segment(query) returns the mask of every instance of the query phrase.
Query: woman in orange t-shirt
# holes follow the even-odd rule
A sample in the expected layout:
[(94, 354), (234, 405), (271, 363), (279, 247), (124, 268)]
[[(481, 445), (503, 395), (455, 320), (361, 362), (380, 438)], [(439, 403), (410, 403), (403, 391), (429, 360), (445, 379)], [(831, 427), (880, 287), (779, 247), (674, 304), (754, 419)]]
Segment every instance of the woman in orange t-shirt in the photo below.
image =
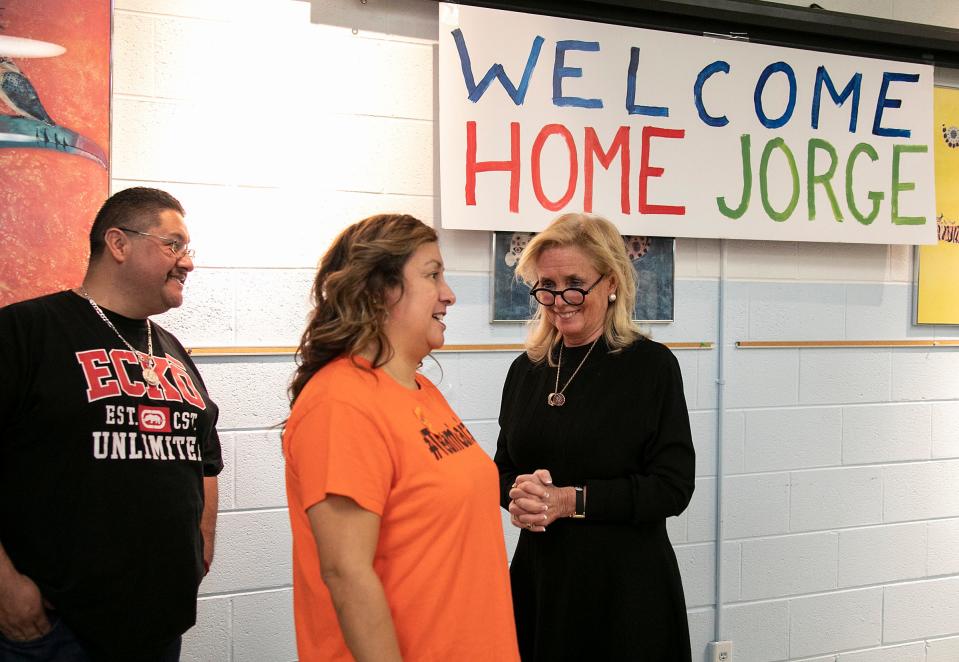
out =
[(443, 345), (446, 310), (456, 299), (447, 283), (434, 229), (406, 215), (378, 215), (353, 224), (338, 237), (323, 258), (313, 287), (314, 308), (298, 349), (298, 367), (290, 388), (291, 412), (283, 436), (288, 501), (293, 534), (294, 611), (300, 662), (347, 660), (384, 662), (453, 660), (511, 662), (519, 659), (509, 590), (507, 562), (498, 507), (498, 476), (496, 467), (430, 381), (416, 372), (424, 356)]

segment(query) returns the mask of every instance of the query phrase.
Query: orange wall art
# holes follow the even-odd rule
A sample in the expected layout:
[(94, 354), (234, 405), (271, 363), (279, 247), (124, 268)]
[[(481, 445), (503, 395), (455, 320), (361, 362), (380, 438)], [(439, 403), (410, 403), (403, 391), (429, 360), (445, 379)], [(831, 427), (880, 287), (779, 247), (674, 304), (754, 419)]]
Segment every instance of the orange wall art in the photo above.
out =
[(0, 0), (0, 233), (0, 306), (80, 284), (88, 260), (88, 234), (93, 218), (109, 191), (111, 0)]

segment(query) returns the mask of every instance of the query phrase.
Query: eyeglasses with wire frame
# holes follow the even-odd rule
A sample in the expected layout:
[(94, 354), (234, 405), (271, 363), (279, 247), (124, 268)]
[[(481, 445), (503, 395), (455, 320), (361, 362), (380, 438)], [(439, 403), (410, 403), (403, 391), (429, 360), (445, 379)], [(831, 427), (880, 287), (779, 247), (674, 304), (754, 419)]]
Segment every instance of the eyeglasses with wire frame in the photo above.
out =
[(606, 276), (605, 274), (599, 277), (589, 288), (585, 290), (580, 288), (572, 287), (561, 290), (554, 290), (543, 287), (536, 287), (530, 291), (530, 296), (534, 298), (538, 303), (544, 306), (553, 306), (557, 297), (561, 297), (568, 305), (576, 306), (580, 306), (584, 304), (585, 298)]
[(126, 232), (159, 239), (165, 247), (169, 248), (173, 256), (179, 260), (185, 257), (194, 258), (196, 253), (195, 249), (189, 248), (188, 244), (183, 244), (181, 240), (174, 238), (155, 234), (119, 226), (116, 229)]

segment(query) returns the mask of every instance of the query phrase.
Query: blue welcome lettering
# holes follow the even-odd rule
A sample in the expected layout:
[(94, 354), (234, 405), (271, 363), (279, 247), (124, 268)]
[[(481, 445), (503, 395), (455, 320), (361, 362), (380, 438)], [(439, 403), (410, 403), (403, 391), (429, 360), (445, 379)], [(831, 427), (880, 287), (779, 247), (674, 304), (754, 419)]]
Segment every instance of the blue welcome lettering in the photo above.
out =
[(477, 85), (473, 74), (470, 56), (461, 30), (457, 28), (451, 32), (459, 55), (464, 80), (468, 94), (468, 99), (474, 103), (478, 102), (494, 79), (499, 80), (515, 105), (523, 105), (531, 76), (537, 62), (544, 40), (542, 36), (536, 36), (533, 42), (523, 75), (518, 86), (514, 85), (512, 81), (507, 75), (502, 64), (496, 63), (491, 66), (481, 81)]
[(851, 78), (841, 93), (837, 92), (832, 80), (824, 66), (819, 66), (817, 70), (811, 112), (811, 125), (813, 129), (818, 129), (819, 123), (821, 95), (824, 84), (833, 102), (841, 107), (852, 94), (852, 100), (850, 111), (849, 132), (856, 133), (861, 89), (862, 74), (858, 72)]

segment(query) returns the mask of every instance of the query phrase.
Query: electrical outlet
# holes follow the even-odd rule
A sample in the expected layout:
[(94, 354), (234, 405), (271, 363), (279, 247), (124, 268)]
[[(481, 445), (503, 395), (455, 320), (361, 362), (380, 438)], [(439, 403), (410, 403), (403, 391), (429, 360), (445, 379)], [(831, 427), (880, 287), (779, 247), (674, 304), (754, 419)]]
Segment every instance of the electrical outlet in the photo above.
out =
[(733, 645), (731, 641), (715, 641), (709, 643), (710, 656), (707, 658), (712, 662), (732, 662)]

